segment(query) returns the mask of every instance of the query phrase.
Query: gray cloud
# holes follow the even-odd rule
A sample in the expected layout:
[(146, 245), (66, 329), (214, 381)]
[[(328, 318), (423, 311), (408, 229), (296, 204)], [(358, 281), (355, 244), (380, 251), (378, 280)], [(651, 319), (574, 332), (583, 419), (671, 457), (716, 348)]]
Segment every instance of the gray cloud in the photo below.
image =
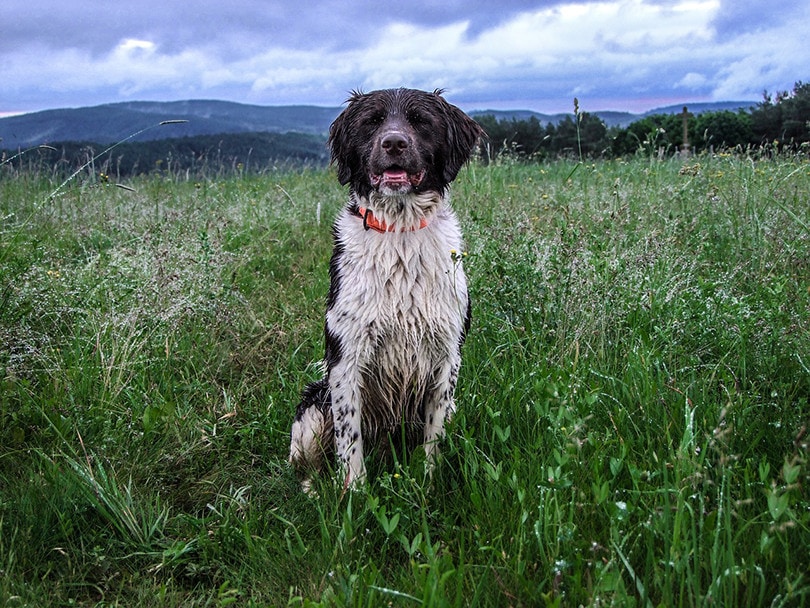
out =
[(802, 7), (803, 2), (791, 2), (779, 3), (778, 7), (774, 5), (769, 5), (761, 0), (737, 0), (722, 2), (716, 18), (712, 21), (719, 38), (724, 38), (754, 32), (763, 31), (793, 22), (797, 28), (802, 21), (794, 21), (803, 12)]
[(439, 26), (458, 21), (470, 21), (470, 32), (480, 32), (521, 12), (554, 5), (557, 1), (535, 2), (523, 0), (503, 0), (495, 6), (492, 2), (449, 0), (440, 3), (424, 2), (394, 6), (370, 0), (351, 2), (331, 0), (303, 3), (275, 0), (258, 3), (253, 0), (199, 0), (187, 3), (145, 0), (136, 3), (80, 2), (55, 2), (51, 0), (33, 0), (25, 3), (5, 3), (0, 9), (0, 19), (5, 24), (0, 49), (4, 51), (29, 45), (57, 48), (68, 47), (85, 49), (94, 54), (102, 53), (123, 38), (145, 38), (159, 43), (166, 53), (174, 53), (190, 46), (214, 47), (235, 57), (253, 53), (263, 45), (287, 46), (294, 48), (320, 48), (329, 50), (361, 48), (383, 28), (392, 23), (403, 22), (429, 26)]
[(303, 103), (337, 105), (350, 89), (391, 86), (444, 87), (453, 100), (466, 107), (527, 107), (543, 110), (567, 109), (576, 94), (591, 109), (645, 109), (666, 103), (712, 99), (756, 99), (763, 89), (785, 89), (802, 79), (810, 58), (796, 24), (810, 22), (810, 8), (803, 2), (775, 11), (755, 0), (644, 0), (464, 2), (455, 0), (394, 5), (366, 0), (351, 3), (325, 0), (306, 3), (204, 0), (184, 4), (146, 0), (127, 5), (71, 0), (29, 0), (24, 3), (5, 2), (0, 5), (0, 78), (0, 112), (135, 99), (221, 98), (260, 104)]

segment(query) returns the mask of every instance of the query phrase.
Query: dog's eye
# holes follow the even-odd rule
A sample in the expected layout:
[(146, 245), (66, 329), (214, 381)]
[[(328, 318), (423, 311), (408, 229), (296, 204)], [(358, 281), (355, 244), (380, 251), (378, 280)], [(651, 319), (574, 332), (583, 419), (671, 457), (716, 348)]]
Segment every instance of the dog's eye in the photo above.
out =
[(406, 113), (406, 117), (409, 122), (414, 125), (422, 124), (426, 121), (423, 115), (419, 112), (415, 110), (411, 110)]
[(368, 120), (368, 124), (378, 126), (384, 122), (385, 118), (385, 114), (380, 112), (381, 113), (376, 113), (371, 115)]

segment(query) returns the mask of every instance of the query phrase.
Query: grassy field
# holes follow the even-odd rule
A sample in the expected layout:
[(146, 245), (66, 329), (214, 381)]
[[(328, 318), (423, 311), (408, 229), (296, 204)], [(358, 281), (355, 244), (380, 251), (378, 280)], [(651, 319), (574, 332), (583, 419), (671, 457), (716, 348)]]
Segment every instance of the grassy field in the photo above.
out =
[(59, 180), (0, 169), (0, 603), (4, 606), (810, 606), (810, 163), (779, 154), (763, 161), (722, 156), (663, 162), (642, 158), (627, 162), (473, 165), (462, 172), (453, 194), (469, 246), (465, 260), (475, 307), (457, 394), (458, 408), (432, 482), (427, 482), (419, 455), (373, 477), (366, 490), (344, 496), (328, 476), (318, 482), (319, 499), (303, 496), (286, 464), (289, 428), (301, 386), (319, 375), (331, 221), (346, 196), (329, 171), (284, 172), (194, 182), (163, 176), (126, 182), (126, 189), (84, 173), (58, 191)]

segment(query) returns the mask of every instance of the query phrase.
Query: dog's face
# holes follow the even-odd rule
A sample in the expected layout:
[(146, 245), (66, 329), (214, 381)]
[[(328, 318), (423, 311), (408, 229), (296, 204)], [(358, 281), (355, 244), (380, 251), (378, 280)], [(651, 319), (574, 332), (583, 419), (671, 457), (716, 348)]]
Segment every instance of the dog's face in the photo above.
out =
[(448, 103), (438, 90), (431, 93), (410, 89), (389, 89), (365, 93), (354, 93), (348, 101), (348, 106), (331, 125), (329, 140), (332, 161), (336, 166), (340, 184), (349, 184), (360, 197), (367, 197), (372, 191), (384, 196), (394, 196), (431, 191), (443, 192), (469, 157), (483, 132), (479, 125), (458, 108)]

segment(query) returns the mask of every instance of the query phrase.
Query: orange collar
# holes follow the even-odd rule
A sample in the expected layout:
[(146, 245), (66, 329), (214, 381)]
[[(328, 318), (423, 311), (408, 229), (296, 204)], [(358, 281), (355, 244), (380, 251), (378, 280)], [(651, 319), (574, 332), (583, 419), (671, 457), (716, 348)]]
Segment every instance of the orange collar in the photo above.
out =
[(419, 225), (408, 228), (403, 227), (398, 229), (394, 226), (388, 226), (385, 221), (377, 219), (371, 210), (363, 207), (357, 207), (357, 215), (363, 219), (363, 225), (366, 230), (372, 229), (378, 232), (384, 233), (389, 232), (400, 232), (413, 231), (425, 228), (428, 224), (427, 219), (423, 217), (420, 221)]

